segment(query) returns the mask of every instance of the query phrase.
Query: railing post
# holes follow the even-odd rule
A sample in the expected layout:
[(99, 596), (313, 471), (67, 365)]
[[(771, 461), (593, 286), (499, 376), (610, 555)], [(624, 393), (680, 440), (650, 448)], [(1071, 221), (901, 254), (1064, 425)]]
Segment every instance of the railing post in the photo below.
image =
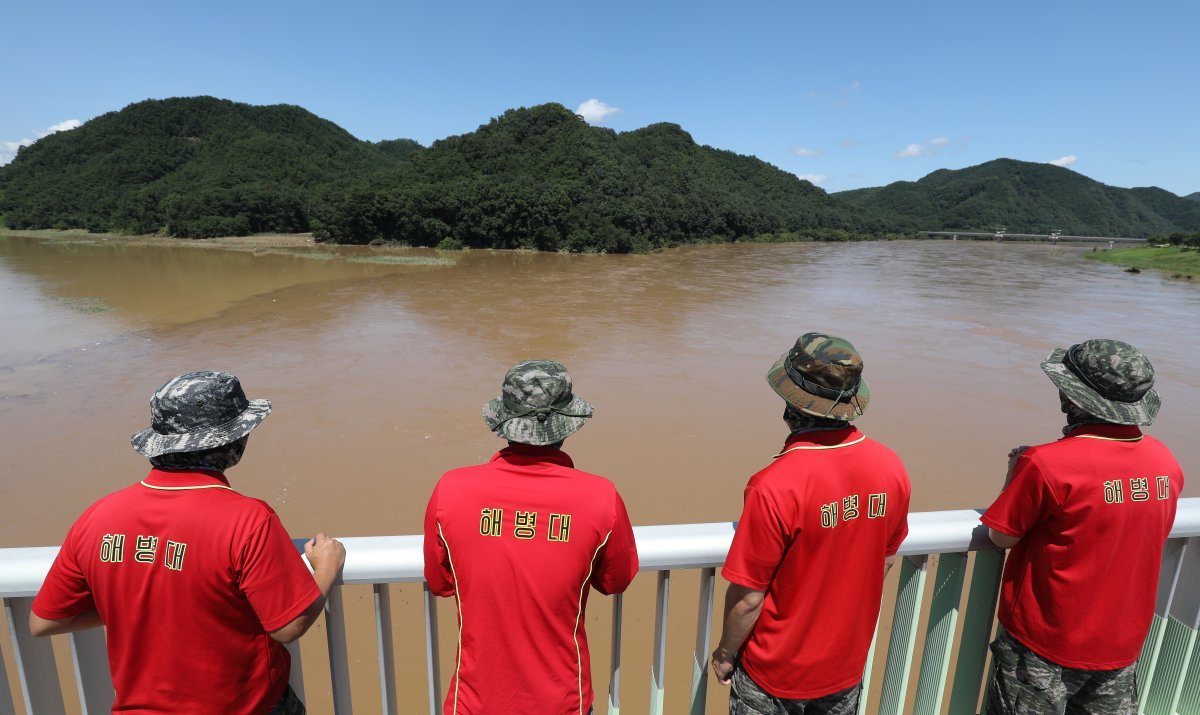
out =
[(104, 715), (111, 712), (115, 696), (107, 656), (105, 632), (104, 628), (95, 628), (69, 634), (68, 638), (70, 645), (73, 668), (83, 715)]
[(654, 640), (652, 665), (650, 715), (662, 715), (663, 709), (665, 666), (665, 653), (667, 634), (669, 589), (671, 573), (669, 570), (658, 570)]
[(1155, 610), (1150, 629), (1137, 663), (1137, 678), (1139, 693), (1139, 707), (1144, 708), (1147, 704), (1147, 698), (1153, 685), (1174, 594), (1179, 581), (1185, 544), (1185, 539), (1169, 539), (1165, 545), (1159, 579)]
[(711, 630), (715, 584), (715, 568), (703, 568), (700, 575), (700, 583), (696, 645), (693, 662), (690, 715), (705, 715), (708, 674), (708, 660), (711, 647)]
[(928, 564), (928, 555), (904, 557), (901, 561), (901, 570), (879, 708), (880, 715), (901, 715), (905, 702), (912, 662)]
[(428, 584), (422, 582), (423, 593), (426, 649), (427, 688), (430, 715), (438, 715), (441, 711), (440, 656), (437, 617), (437, 596), (429, 589)]
[(36, 638), (29, 632), (28, 623), (33, 598), (22, 598), (5, 599), (5, 609), (10, 633), (12, 634), (14, 655), (23, 697), (28, 715), (64, 715), (65, 709), (50, 638)]
[(871, 644), (869, 648), (865, 664), (858, 708), (856, 715), (866, 715), (867, 711), (867, 704), (869, 699), (871, 675), (876, 652), (879, 630), (880, 619), (877, 615), (877, 619), (873, 634)]
[(930, 614), (922, 655), (914, 707), (914, 715), (938, 715), (945, 688), (949, 668), (950, 654), (953, 647), (967, 559), (966, 553), (944, 553), (939, 555)]
[(1145, 714), (1150, 715), (1173, 715), (1177, 710), (1197, 639), (1196, 629), (1200, 626), (1200, 537), (1187, 538), (1182, 557), (1183, 561), (1163, 634), (1161, 651), (1155, 665), (1154, 677), (1145, 699)]
[(306, 700), (302, 659), (299, 639), (285, 645), (290, 655), (290, 661), (289, 684), (303, 703)]
[[(15, 713), (15, 704), (8, 680), (6, 668), (2, 654), (0, 654), (0, 713), (4, 714)], [(7, 613), (9, 608), (7, 599), (0, 599), (0, 607)]]
[(620, 685), (621, 651), (623, 611), (623, 594), (618, 593), (613, 596), (610, 672), (610, 681), (608, 691), (608, 715), (619, 715), (620, 709), (620, 696), (619, 691)]
[(1004, 553), (996, 550), (983, 550), (975, 552), (973, 569), (961, 636), (949, 709), (949, 713), (976, 713), (979, 701), (989, 644), (993, 627), (1004, 560)]
[(373, 585), (377, 642), (377, 656), (379, 661), (382, 712), (386, 715), (397, 715), (397, 697), (395, 677), (394, 647), (392, 640), (392, 621), (389, 588), (387, 583), (378, 583)]
[(328, 594), (325, 609), (326, 631), (330, 665), (330, 672), (334, 710), (337, 715), (352, 715), (353, 711), (349, 672), (349, 658), (347, 648), (344, 615), (343, 588), (340, 584), (334, 586)]

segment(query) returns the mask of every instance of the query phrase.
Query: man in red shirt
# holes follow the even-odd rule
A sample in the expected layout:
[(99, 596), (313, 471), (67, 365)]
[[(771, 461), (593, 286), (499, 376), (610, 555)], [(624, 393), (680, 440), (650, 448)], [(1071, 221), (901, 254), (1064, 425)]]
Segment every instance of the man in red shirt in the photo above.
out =
[(584, 622), (589, 586), (606, 595), (623, 592), (637, 572), (638, 562), (632, 529), (623, 501), (611, 481), (574, 469), (571, 458), (559, 447), (593, 415), (593, 406), (573, 394), (567, 369), (555, 361), (525, 361), (511, 368), (504, 378), (501, 396), (486, 403), (482, 413), (490, 429), (510, 443), (485, 464), (449, 471), (436, 484), (425, 515), (424, 538), (425, 578), (434, 594), (457, 598), (459, 639), (455, 670), (443, 708), (450, 715), (585, 714), (593, 705), (588, 645)]
[(283, 645), (300, 637), (321, 613), (328, 592), (345, 560), (343, 544), (320, 534), (304, 546), (314, 571), (311, 575), (272, 508), (265, 503), (233, 491), (223, 472), (241, 460), (250, 432), (270, 413), (270, 401), (247, 399), (236, 376), (220, 372), (199, 372), (181, 375), (162, 386), (151, 400), (152, 426), (130, 438), (135, 449), (149, 459), (153, 468), (144, 480), (95, 502), (73, 525), (34, 602), (29, 626), (34, 635), (45, 636), (104, 625), (115, 695), (113, 713), (304, 714), (305, 708), (288, 685), (290, 659)]
[(1184, 480), (1180, 466), (1166, 446), (1138, 429), (1153, 422), (1161, 401), (1153, 389), (1154, 371), (1148, 359), (1134, 347), (1116, 340), (1096, 339), (1053, 351), (1041, 367), (1059, 389), (1060, 405), (1067, 418), (1063, 439), (1048, 444), (1014, 449), (1010, 454), (1009, 480), (1001, 494), (981, 519), (1000, 548), (1011, 548), (1003, 573), (998, 618), (1005, 629), (992, 644), (993, 674), (986, 698), (986, 712), (992, 715), (1079, 712), (1136, 715), (1137, 709), (1135, 665), (1153, 616), (1163, 545), (1171, 529)]
[(910, 486), (903, 464), (890, 449), (866, 437), (849, 423), (865, 411), (869, 398), (861, 357), (849, 341), (820, 333), (806, 333), (767, 373), (768, 384), (787, 402), (783, 418), (792, 431), (774, 462), (751, 478), (745, 490), (744, 507), (722, 574), (728, 581), (723, 632), (711, 662), (718, 681), (731, 684), (730, 712), (740, 715), (794, 714), (850, 715), (857, 710), (865, 664), (878, 617), (884, 576), (906, 534)]

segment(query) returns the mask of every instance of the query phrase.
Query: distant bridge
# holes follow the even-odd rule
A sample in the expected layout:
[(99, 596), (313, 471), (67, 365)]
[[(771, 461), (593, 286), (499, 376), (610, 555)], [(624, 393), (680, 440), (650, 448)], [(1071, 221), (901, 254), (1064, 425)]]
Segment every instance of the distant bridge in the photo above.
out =
[(1058, 231), (1052, 231), (1046, 234), (1033, 234), (1009, 233), (1002, 228), (992, 232), (946, 231), (920, 231), (918, 234), (935, 237), (949, 237), (952, 241), (960, 238), (972, 240), (1044, 240), (1056, 243), (1060, 241), (1089, 242), (1107, 242), (1111, 245), (1117, 243), (1145, 243), (1148, 239), (1141, 238), (1085, 236), (1064, 235)]

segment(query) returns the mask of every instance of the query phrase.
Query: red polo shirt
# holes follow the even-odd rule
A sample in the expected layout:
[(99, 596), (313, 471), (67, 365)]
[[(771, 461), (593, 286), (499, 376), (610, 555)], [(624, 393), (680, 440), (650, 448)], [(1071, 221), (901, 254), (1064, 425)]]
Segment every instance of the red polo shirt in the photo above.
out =
[(741, 652), (741, 664), (753, 681), (769, 693), (783, 699), (814, 699), (851, 687), (861, 680), (880, 609), (885, 557), (895, 554), (906, 535), (910, 488), (906, 471), (894, 452), (851, 427), (842, 430), (809, 432), (791, 438), (773, 463), (752, 477), (745, 490), (745, 504), (722, 574), (729, 582), (766, 592), (761, 613)]
[(593, 701), (584, 614), (590, 586), (605, 594), (623, 592), (639, 566), (632, 529), (622, 500), (610, 481), (575, 469), (569, 456), (555, 448), (513, 445), (497, 453), (489, 463), (446, 472), (434, 489), (425, 515), (425, 576), (434, 594), (456, 597), (460, 627), (456, 668), (444, 703), (444, 713), (463, 715), (585, 714)]
[(990, 528), (1022, 540), (1010, 550), (1003, 575), (998, 618), (1012, 636), (1038, 654), (1064, 667), (1092, 670), (1109, 670), (1128, 666), (1137, 660), (1153, 616), (1163, 545), (1171, 529), (1184, 480), (1180, 466), (1166, 446), (1133, 426), (1087, 425), (1052, 443), (1029, 448), (1016, 462), (1012, 480), (980, 520)]
[(264, 502), (235, 493), (220, 473), (152, 470), (145, 480), (95, 502), (73, 525), (32, 607), (41, 619), (62, 620), (96, 608), (107, 629), (108, 654), (116, 696), (113, 713), (218, 713), (263, 715), (279, 700), (287, 684), (290, 664), (287, 650), (267, 634), (297, 618), (321, 593), (274, 511)]

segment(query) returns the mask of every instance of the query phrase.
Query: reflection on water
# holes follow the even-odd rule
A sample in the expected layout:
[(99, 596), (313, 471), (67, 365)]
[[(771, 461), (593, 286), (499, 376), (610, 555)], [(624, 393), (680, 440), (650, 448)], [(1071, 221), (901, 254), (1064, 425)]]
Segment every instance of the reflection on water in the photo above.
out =
[(1009, 446), (1055, 438), (1061, 422), (1055, 393), (1036, 365), (1052, 347), (1105, 334), (1142, 346), (1155, 362), (1165, 406), (1154, 432), (1175, 448), (1186, 466), (1200, 461), (1190, 433), (1200, 415), (1200, 381), (1194, 371), (1200, 338), (1193, 328), (1200, 290), (1189, 284), (1082, 260), (1083, 247), (965, 242), (919, 242), (696, 247), (648, 256), (592, 256), (474, 251), (451, 255), (451, 266), (385, 265), (291, 255), (132, 245), (84, 245), (0, 237), (0, 312), (7, 336), (0, 350), (1, 492), (9, 515), (0, 526), (0, 546), (54, 543), (79, 511), (99, 494), (139, 477), (143, 462), (127, 446), (128, 435), (145, 425), (149, 394), (171, 375), (194, 369), (219, 368), (239, 374), (251, 395), (272, 398), (276, 412), (252, 438), (245, 462), (230, 475), (238, 486), (273, 503), (297, 534), (323, 529), (346, 535), (417, 533), (427, 491), (442, 470), (486, 458), (501, 444), (483, 427), (479, 407), (496, 392), (505, 369), (517, 360), (545, 356), (564, 360), (598, 417), (567, 444), (580, 467), (610, 476), (624, 491), (636, 524), (734, 519), (745, 479), (773, 454), (784, 434), (778, 400), (762, 380), (765, 370), (801, 331), (826, 330), (848, 336), (863, 352), (874, 399), (860, 426), (901, 453), (914, 477), (914, 509), (985, 506), (998, 487)]

